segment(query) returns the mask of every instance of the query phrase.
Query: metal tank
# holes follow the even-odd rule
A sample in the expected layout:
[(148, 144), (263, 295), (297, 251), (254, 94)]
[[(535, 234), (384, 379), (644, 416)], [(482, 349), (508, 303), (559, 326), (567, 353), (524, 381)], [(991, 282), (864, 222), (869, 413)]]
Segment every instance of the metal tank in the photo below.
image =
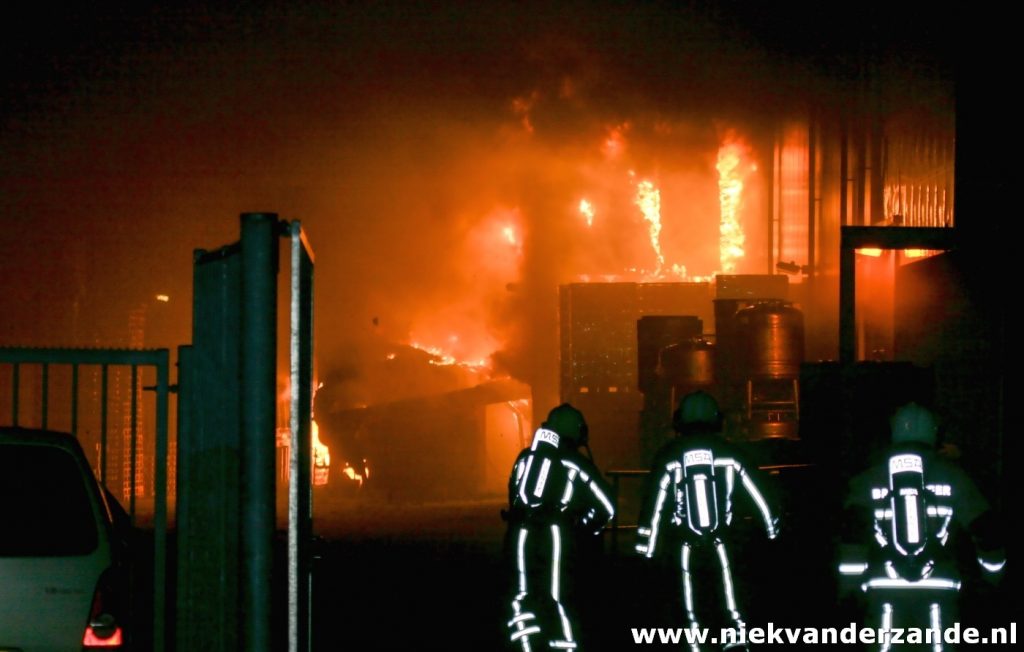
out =
[[(637, 343), (638, 387), (643, 394), (643, 406), (638, 415), (638, 427), (640, 435), (640, 451), (643, 465), (649, 464), (654, 453), (671, 435), (671, 420), (675, 387), (665, 375), (661, 354), (666, 348), (688, 342), (700, 337), (702, 333), (702, 320), (695, 316), (675, 315), (652, 315), (640, 318), (637, 322)], [(684, 364), (693, 367), (693, 360), (687, 360)]]
[(800, 369), (804, 356), (804, 322), (802, 312), (788, 302), (773, 300), (757, 302), (736, 312), (735, 319), (736, 335), (742, 351), (742, 367), (746, 390), (744, 427), (750, 439), (779, 438), (792, 439), (797, 437), (799, 417), (799, 383)]
[(646, 394), (656, 390), (660, 375), (658, 371), (660, 352), (667, 346), (700, 337), (702, 333), (702, 321), (696, 316), (658, 316), (643, 316), (637, 322), (637, 339), (638, 389)]
[(798, 378), (804, 355), (804, 322), (802, 312), (785, 301), (763, 301), (737, 311), (735, 317), (737, 334), (745, 353), (742, 365), (746, 378)]
[(693, 338), (686, 341), (672, 344), (663, 348), (659, 353), (657, 375), (665, 382), (675, 388), (705, 389), (714, 383), (714, 345), (702, 338)]

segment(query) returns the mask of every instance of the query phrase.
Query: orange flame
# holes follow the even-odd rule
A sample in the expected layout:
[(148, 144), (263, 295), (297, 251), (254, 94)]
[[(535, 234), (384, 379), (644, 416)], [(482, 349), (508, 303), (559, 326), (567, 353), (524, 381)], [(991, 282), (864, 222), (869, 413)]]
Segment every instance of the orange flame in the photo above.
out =
[[(473, 360), (459, 360), (453, 355), (438, 347), (426, 345), (414, 341), (409, 344), (412, 348), (423, 351), (433, 356), (428, 362), (432, 365), (437, 366), (457, 366), (464, 367), (473, 371), (480, 371), (488, 369), (488, 361), (483, 359)], [(459, 339), (457, 335), (453, 335), (449, 338), (453, 343), (457, 343)]]
[(592, 204), (586, 199), (581, 199), (579, 206), (579, 211), (584, 218), (588, 227), (592, 227), (595, 215), (595, 212)]
[(664, 265), (665, 261), (660, 245), (661, 219), (661, 205), (660, 192), (652, 182), (645, 180), (637, 183), (637, 191), (634, 203), (639, 207), (645, 221), (649, 223), (648, 231), (652, 247), (657, 257), (657, 265), (654, 276), (659, 276)]
[(737, 142), (727, 142), (719, 149), (716, 167), (719, 174), (719, 193), (721, 209), (720, 224), (720, 263), (722, 272), (728, 274), (735, 273), (737, 261), (745, 255), (744, 247), (745, 239), (740, 220), (740, 212), (744, 179), (744, 174), (741, 168), (743, 149)]
[(313, 486), (322, 486), (328, 484), (330, 463), (330, 456), (329, 447), (322, 443), (319, 438), (319, 428), (315, 418), (314, 418), (311, 425), (312, 435), (313, 469)]

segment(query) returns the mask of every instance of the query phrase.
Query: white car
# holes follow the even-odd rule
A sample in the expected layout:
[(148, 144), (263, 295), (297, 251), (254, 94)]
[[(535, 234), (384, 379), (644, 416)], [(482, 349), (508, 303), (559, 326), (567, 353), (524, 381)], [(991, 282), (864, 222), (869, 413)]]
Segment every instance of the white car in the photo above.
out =
[(127, 650), (127, 624), (123, 621), (127, 603), (125, 570), (120, 561), (123, 548), (114, 525), (119, 507), (102, 491), (76, 439), (65, 433), (4, 427), (0, 429), (0, 652), (79, 652), (84, 649)]

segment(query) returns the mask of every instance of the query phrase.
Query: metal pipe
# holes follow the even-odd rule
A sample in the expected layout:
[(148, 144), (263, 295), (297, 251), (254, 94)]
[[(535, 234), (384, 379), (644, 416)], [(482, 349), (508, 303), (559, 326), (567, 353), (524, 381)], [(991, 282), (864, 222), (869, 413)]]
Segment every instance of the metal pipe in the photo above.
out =
[(193, 455), (192, 444), (194, 437), (194, 405), (192, 400), (193, 384), (192, 373), (195, 368), (192, 345), (178, 346), (177, 364), (178, 370), (177, 381), (178, 389), (177, 412), (177, 464), (175, 469), (177, 488), (175, 500), (177, 569), (176, 580), (177, 591), (175, 609), (176, 619), (175, 626), (178, 633), (177, 650), (188, 649), (187, 641), (181, 632), (187, 626), (193, 588), (188, 585), (191, 568), (191, 557), (196, 551), (193, 528), (195, 518), (189, 516), (193, 513), (192, 494), (193, 481), (191, 460)]
[(156, 427), (155, 450), (154, 543), (154, 652), (161, 652), (165, 649), (166, 627), (166, 560), (167, 532), (167, 489), (168, 419), (169, 375), (169, 349), (160, 349), (155, 352), (156, 356)]
[(242, 439), (241, 538), (242, 568), (240, 587), (243, 621), (241, 625), (241, 648), (251, 652), (270, 651), (272, 639), (271, 623), (272, 605), (270, 588), (273, 568), (275, 435), (276, 395), (276, 290), (278, 221), (276, 214), (249, 213), (241, 215), (241, 304), (241, 355)]
[(312, 255), (298, 221), (290, 223), (291, 249), (291, 306), (290, 364), (291, 380), (289, 480), (288, 572), (288, 652), (309, 652), (311, 644), (311, 575), (309, 547), (312, 534), (311, 448), (312, 376), (312, 290), (313, 272)]

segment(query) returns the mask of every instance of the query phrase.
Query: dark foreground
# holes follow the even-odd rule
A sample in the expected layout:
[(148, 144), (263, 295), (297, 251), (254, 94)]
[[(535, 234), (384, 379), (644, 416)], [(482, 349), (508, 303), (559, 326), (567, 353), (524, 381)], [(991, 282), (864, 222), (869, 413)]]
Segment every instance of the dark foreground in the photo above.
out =
[[(505, 525), (499, 515), (504, 504), (500, 499), (418, 504), (390, 502), (368, 494), (339, 496), (319, 493), (315, 499), (316, 557), (313, 570), (313, 649), (319, 652), (393, 650), (507, 650), (505, 625), (513, 573), (504, 552)], [(783, 535), (769, 542), (753, 516), (738, 514), (736, 540), (728, 550), (747, 627), (827, 627), (841, 629), (862, 618), (857, 600), (839, 598), (836, 585), (835, 544), (839, 516), (832, 511), (836, 497), (821, 489), (829, 483), (802, 478), (786, 491), (791, 509), (783, 514)], [(677, 570), (664, 563), (642, 560), (632, 552), (634, 532), (628, 527), (595, 539), (566, 581), (576, 590), (565, 602), (576, 611), (576, 632), (581, 651), (681, 649), (678, 645), (636, 645), (631, 628), (678, 627), (684, 625)], [(974, 570), (972, 550), (963, 546), (960, 557), (966, 571), (960, 598), (962, 627), (973, 626), (986, 632), (992, 627), (1007, 627), (1024, 613), (1013, 546), (1005, 578), (999, 586), (987, 585)], [(151, 564), (143, 563), (138, 567), (137, 600), (132, 604), (140, 621), (135, 633), (136, 650), (151, 649)], [(283, 577), (275, 577), (277, 623), (273, 650), (286, 650)], [(697, 605), (713, 603), (717, 597), (717, 568), (696, 580)], [(620, 511), (624, 526), (636, 522), (637, 499), (620, 493)], [(279, 537), (277, 568), (284, 574), (284, 532)], [(795, 649), (792, 645), (750, 645), (752, 650)], [(169, 539), (170, 577), (174, 578), (174, 534)], [(979, 644), (958, 649), (997, 650), (1006, 647)], [(152, 537), (144, 537), (138, 549), (151, 549)], [(173, 611), (168, 614), (168, 628), (173, 638)], [(169, 588), (168, 603), (174, 605), (173, 583)], [(839, 649), (862, 650), (859, 645), (842, 645)], [(820, 644), (805, 649), (834, 649)], [(911, 645), (895, 651), (909, 652)]]
[[(503, 554), (504, 525), (499, 516), (500, 500), (401, 507), (359, 499), (319, 503), (316, 531), (323, 539), (314, 575), (314, 649), (319, 650), (504, 650), (510, 576)], [(750, 518), (739, 524), (740, 535), (731, 555), (747, 623), (751, 627), (845, 627), (858, 618), (857, 602), (837, 598), (832, 541), (834, 517), (796, 514), (778, 540), (768, 541)], [(652, 647), (634, 644), (631, 627), (680, 626), (683, 622), (676, 574), (666, 566), (641, 560), (631, 553), (632, 531), (621, 531), (615, 549), (608, 532), (574, 574), (578, 631), (582, 650), (628, 650)], [(962, 622), (980, 627), (1005, 626), (1020, 615), (1020, 600), (1010, 589), (1013, 577), (995, 589), (968, 574), (962, 594)], [(715, 577), (711, 575), (695, 599), (712, 599), (708, 592)], [(673, 649), (667, 645), (653, 645), (658, 649)], [(750, 649), (769, 649), (767, 644)]]

